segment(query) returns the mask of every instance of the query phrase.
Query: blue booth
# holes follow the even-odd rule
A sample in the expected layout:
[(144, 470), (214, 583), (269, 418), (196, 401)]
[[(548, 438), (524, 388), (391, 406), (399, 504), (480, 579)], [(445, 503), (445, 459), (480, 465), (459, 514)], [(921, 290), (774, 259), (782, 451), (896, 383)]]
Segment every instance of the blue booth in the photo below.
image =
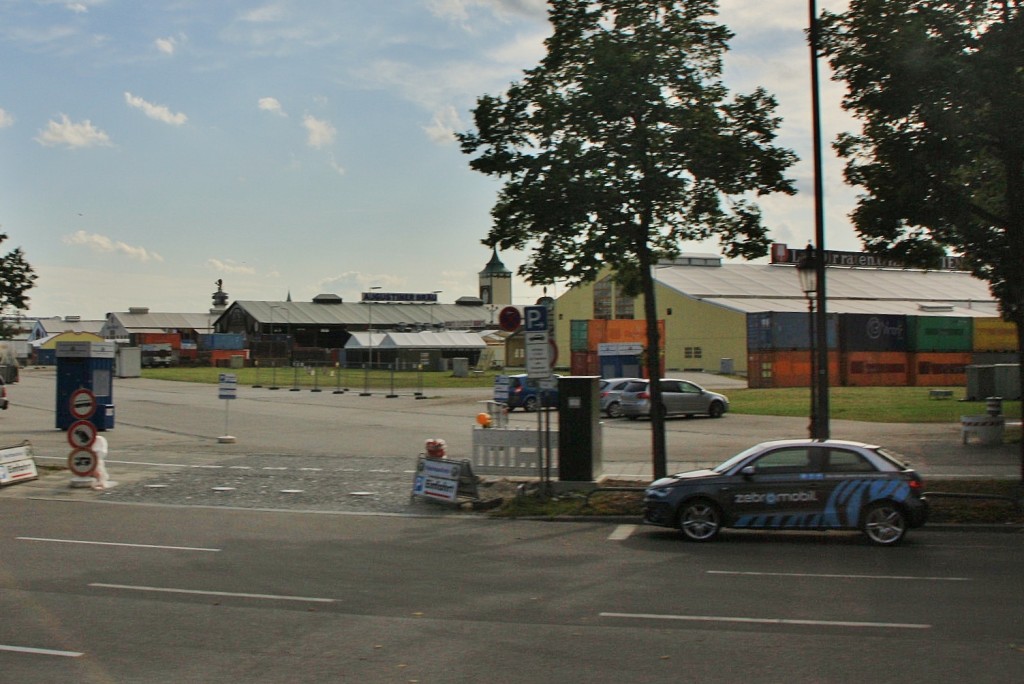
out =
[(115, 343), (77, 342), (58, 342), (55, 355), (57, 372), (56, 395), (56, 428), (65, 430), (78, 420), (72, 413), (70, 404), (73, 394), (82, 389), (87, 390), (95, 397), (96, 408), (89, 420), (101, 431), (114, 429), (113, 380), (115, 352)]

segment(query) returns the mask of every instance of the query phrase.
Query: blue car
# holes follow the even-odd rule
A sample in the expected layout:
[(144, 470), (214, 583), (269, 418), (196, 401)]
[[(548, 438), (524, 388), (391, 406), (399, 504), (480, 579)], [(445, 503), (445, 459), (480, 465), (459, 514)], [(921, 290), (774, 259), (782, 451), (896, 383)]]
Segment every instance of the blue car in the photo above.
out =
[(527, 412), (535, 411), (541, 406), (550, 408), (558, 406), (557, 376), (553, 376), (554, 380), (554, 389), (542, 389), (536, 379), (529, 378), (526, 374), (508, 376), (508, 389), (507, 398), (502, 399), (496, 392), (494, 399), (507, 405), (510, 412), (517, 408)]
[(646, 489), (643, 506), (645, 523), (678, 528), (687, 540), (702, 542), (714, 540), (722, 528), (782, 530), (861, 530), (872, 544), (891, 547), (901, 542), (907, 530), (924, 525), (928, 515), (928, 502), (923, 496), (923, 480), (893, 453), (874, 445), (848, 441), (795, 439), (767, 442), (753, 446), (712, 469), (686, 472), (657, 480)]

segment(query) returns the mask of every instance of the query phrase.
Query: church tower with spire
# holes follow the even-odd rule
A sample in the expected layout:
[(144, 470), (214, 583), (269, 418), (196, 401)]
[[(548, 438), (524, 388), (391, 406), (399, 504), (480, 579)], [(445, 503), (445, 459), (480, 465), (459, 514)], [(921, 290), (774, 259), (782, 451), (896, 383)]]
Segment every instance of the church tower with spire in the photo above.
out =
[(512, 305), (512, 272), (503, 264), (495, 247), (492, 251), (492, 257), (483, 270), (479, 272), (479, 296), (484, 305)]

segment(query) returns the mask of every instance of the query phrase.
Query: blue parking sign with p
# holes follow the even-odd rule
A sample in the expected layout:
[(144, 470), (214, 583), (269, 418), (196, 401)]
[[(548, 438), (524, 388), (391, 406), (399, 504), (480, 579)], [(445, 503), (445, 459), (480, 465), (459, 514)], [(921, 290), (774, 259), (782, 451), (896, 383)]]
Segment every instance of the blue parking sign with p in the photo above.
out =
[(526, 306), (524, 309), (524, 328), (525, 332), (543, 332), (548, 330), (548, 308), (545, 306)]

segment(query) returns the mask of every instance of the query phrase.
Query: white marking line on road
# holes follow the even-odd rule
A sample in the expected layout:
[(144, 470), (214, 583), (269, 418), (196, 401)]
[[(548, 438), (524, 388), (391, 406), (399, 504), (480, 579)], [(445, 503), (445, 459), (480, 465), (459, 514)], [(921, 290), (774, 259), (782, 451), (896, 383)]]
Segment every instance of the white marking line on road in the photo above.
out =
[(0, 651), (16, 652), (23, 653), (43, 655), (48, 655), (62, 657), (70, 657), (75, 658), (83, 656), (85, 653), (78, 652), (58, 650), (38, 648), (7, 645), (0, 644)]
[(636, 525), (618, 525), (612, 533), (608, 537), (608, 541), (621, 541), (629, 538), (638, 526)]
[(221, 552), (220, 548), (188, 547), (159, 545), (124, 543), (94, 541), (48, 538), (26, 537), (16, 537), (17, 540), (73, 544), (109, 546), (140, 548), (168, 550), (196, 551), (207, 552)]
[(867, 628), (908, 629), (922, 630), (932, 628), (929, 624), (839, 621), (798, 619), (710, 616), (613, 613), (602, 613), (598, 614), (602, 617), (633, 619), (662, 620), (701, 622), (715, 622), (753, 624), (788, 625), (838, 627)]
[(99, 583), (91, 583), (87, 586), (99, 588), (118, 589), (147, 592), (170, 593), (196, 595), (277, 600), (320, 603), (334, 603), (336, 599), (324, 598), (291, 596), (260, 594), (225, 592), (142, 586)]
[(943, 581), (964, 582), (971, 581), (971, 578), (963, 577), (912, 576), (867, 575), (851, 574), (825, 574), (803, 573), (758, 572), (736, 571), (722, 571), (708, 570), (706, 574), (727, 575), (752, 576), (779, 577), (810, 578), (843, 579), (897, 580), (906, 581)]

